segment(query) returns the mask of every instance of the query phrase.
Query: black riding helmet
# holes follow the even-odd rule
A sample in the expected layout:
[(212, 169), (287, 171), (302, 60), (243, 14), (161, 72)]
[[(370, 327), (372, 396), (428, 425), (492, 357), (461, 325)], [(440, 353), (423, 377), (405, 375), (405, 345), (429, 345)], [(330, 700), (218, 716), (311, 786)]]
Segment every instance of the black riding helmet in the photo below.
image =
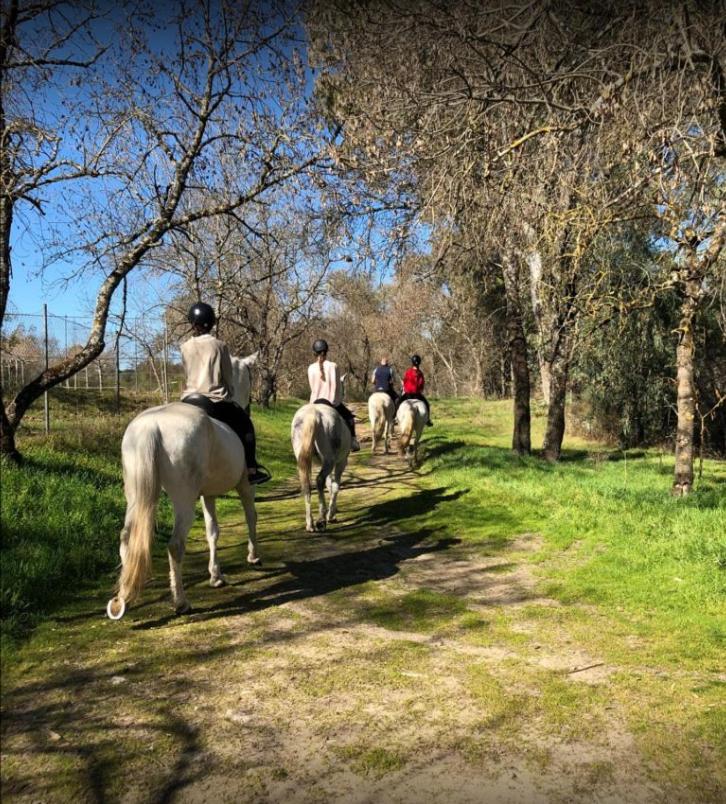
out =
[(188, 319), (191, 324), (202, 328), (208, 330), (216, 323), (216, 317), (213, 308), (209, 305), (203, 302), (198, 302), (190, 307), (188, 314)]
[(413, 354), (410, 358), (412, 365), (416, 366), (416, 367), (420, 366), (421, 361), (421, 357), (417, 354)]
[(312, 349), (315, 354), (328, 353), (328, 343), (323, 339), (316, 339), (312, 346)]

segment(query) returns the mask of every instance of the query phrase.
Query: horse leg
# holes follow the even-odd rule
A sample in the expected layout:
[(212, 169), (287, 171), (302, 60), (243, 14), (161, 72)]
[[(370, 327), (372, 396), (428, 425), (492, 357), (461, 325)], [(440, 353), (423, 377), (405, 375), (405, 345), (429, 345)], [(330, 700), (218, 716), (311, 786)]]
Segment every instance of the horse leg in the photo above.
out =
[(321, 469), (317, 477), (316, 484), (318, 492), (319, 504), (319, 514), (318, 519), (315, 524), (317, 530), (324, 530), (326, 525), (326, 515), (325, 490), (326, 482), (333, 468), (333, 464), (327, 460), (322, 463)]
[(218, 562), (217, 555), (217, 543), (219, 535), (219, 528), (216, 513), (216, 498), (212, 496), (202, 496), (201, 500), (205, 524), (206, 536), (210, 554), (208, 568), (210, 575), (210, 585), (214, 588), (219, 588), (225, 584), (225, 579)]
[(131, 512), (134, 505), (131, 504), (127, 505), (124, 524), (120, 534), (119, 552), (122, 566), (125, 562), (128, 549), (128, 544), (130, 535), (130, 531), (132, 523), (132, 519)]
[(337, 521), (337, 498), (340, 487), (340, 480), (347, 462), (347, 458), (335, 466), (334, 470), (328, 478), (330, 495), (330, 502), (327, 519), (329, 523)]
[(247, 563), (254, 565), (261, 565), (261, 561), (257, 553), (257, 536), (256, 531), (257, 521), (257, 517), (255, 505), (255, 489), (254, 485), (250, 484), (246, 474), (237, 487), (237, 491), (244, 510), (248, 531), (248, 548)]
[(303, 493), (305, 504), (306, 514), (305, 512), (306, 526), (306, 532), (315, 532), (316, 528), (313, 521), (312, 515), (312, 511), (311, 490), (309, 486), (304, 489)]
[(194, 520), (196, 495), (189, 495), (188, 499), (172, 499), (175, 513), (175, 518), (172, 536), (167, 547), (170, 569), (170, 584), (173, 604), (177, 614), (183, 614), (189, 612), (191, 608), (184, 591), (181, 572), (181, 568), (186, 546), (186, 538)]

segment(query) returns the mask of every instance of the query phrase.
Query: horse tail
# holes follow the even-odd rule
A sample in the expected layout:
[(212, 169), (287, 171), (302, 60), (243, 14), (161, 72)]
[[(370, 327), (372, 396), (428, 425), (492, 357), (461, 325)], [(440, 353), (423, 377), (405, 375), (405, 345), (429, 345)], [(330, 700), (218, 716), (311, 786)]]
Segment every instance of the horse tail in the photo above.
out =
[(301, 436), (300, 449), (297, 459), (298, 472), (303, 493), (308, 493), (310, 489), (311, 481), (312, 462), (315, 449), (315, 437), (317, 417), (316, 411), (311, 407), (304, 415), (301, 431)]
[(373, 428), (376, 441), (378, 441), (382, 438), (386, 422), (386, 414), (385, 407), (376, 400), (374, 403), (373, 417)]
[(401, 425), (401, 431), (399, 437), (399, 454), (404, 455), (409, 445), (413, 435), (415, 422), (415, 417), (413, 409), (409, 406), (405, 406), (409, 409), (407, 411), (404, 407), (402, 416), (402, 409), (399, 407), (399, 422)]
[(127, 445), (122, 445), (123, 466), (127, 504), (133, 506), (127, 545), (117, 589), (117, 597), (108, 604), (111, 610), (125, 609), (125, 605), (138, 597), (151, 573), (151, 549), (154, 537), (156, 508), (161, 491), (159, 459), (160, 435), (158, 427), (148, 427), (132, 434), (136, 437)]

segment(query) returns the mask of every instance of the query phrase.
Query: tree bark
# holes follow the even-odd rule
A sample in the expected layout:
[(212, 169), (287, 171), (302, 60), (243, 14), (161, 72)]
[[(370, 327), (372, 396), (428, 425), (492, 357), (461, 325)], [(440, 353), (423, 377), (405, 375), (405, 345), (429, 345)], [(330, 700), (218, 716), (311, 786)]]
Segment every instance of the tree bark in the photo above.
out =
[(558, 354), (551, 363), (549, 402), (545, 437), (543, 444), (543, 456), (548, 460), (553, 462), (559, 460), (565, 431), (565, 419), (566, 397), (569, 368), (569, 353)]
[(518, 288), (518, 262), (510, 255), (502, 255), (502, 267), (506, 300), (506, 323), (511, 357), (514, 411), (514, 418), (512, 442), (512, 449), (521, 455), (530, 454), (531, 448), (530, 381), (526, 338), (524, 330)]
[(270, 408), (271, 401), (276, 393), (276, 382), (277, 378), (274, 373), (265, 370), (262, 375), (262, 383), (260, 393), (260, 403), (263, 408), (268, 409)]
[[(0, 327), (4, 321), (10, 285), (11, 269), (10, 236), (13, 217), (13, 200), (10, 187), (10, 159), (5, 138), (3, 136), (0, 140)], [(5, 410), (2, 378), (0, 378), (0, 453), (17, 462), (20, 457), (15, 444), (15, 430), (9, 422)], [(7, 11), (4, 28), (0, 33), (0, 64), (5, 65), (11, 34), (14, 30), (18, 11), (18, 3), (14, 0)], [(5, 73), (0, 69), (0, 132), (5, 132), (6, 127), (4, 101), (5, 93)]]
[(680, 317), (678, 330), (679, 336), (676, 355), (677, 371), (677, 430), (675, 446), (675, 467), (672, 494), (676, 496), (686, 496), (692, 491), (694, 476), (694, 438), (696, 410), (694, 380), (695, 343), (693, 331), (702, 296), (704, 278), (711, 264), (715, 262), (726, 241), (726, 213), (721, 212), (707, 248), (699, 256), (696, 243), (689, 245), (689, 253), (684, 266), (679, 270), (678, 281), (682, 295)]
[(537, 331), (538, 339), (537, 357), (539, 366), (541, 387), (544, 403), (549, 406), (550, 398), (551, 372), (551, 363), (544, 357), (547, 326), (545, 310), (544, 290), (542, 280), (542, 255), (534, 244), (535, 240), (534, 231), (531, 226), (525, 226), (525, 236), (530, 243), (526, 258), (529, 274), (529, 281), (532, 310)]
[(693, 463), (694, 453), (695, 404), (694, 381), (694, 368), (695, 346), (693, 331), (697, 302), (697, 297), (692, 292), (686, 294), (682, 303), (678, 330), (679, 336), (676, 355), (677, 371), (677, 431), (675, 445), (675, 469), (672, 493), (676, 496), (685, 496), (692, 490), (694, 475)]

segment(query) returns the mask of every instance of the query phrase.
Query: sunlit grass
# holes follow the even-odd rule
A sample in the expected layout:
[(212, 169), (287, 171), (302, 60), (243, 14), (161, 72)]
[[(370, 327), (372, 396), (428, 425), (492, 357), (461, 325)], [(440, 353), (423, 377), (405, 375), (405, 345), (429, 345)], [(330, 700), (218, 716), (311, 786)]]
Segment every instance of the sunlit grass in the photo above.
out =
[[(715, 656), (722, 648), (724, 622), (722, 614), (726, 577), (726, 464), (707, 460), (704, 476), (691, 496), (682, 500), (669, 495), (673, 460), (657, 452), (640, 451), (636, 458), (592, 444), (586, 450), (567, 440), (562, 462), (553, 466), (535, 457), (519, 458), (508, 449), (507, 432), (511, 420), (509, 403), (475, 403), (458, 401), (440, 404), (435, 437), (427, 439), (429, 458), (422, 470), (421, 482), (434, 491), (443, 488), (453, 497), (417, 519), (416, 525), (438, 529), (475, 543), (497, 545), (527, 531), (543, 535), (543, 548), (536, 558), (543, 566), (544, 592), (567, 603), (586, 602), (629, 614), (634, 628), (643, 621), (647, 630), (657, 634), (663, 645), (659, 658), (665, 660), (669, 652), (674, 662)], [(534, 442), (541, 436), (541, 416), (534, 421)]]

